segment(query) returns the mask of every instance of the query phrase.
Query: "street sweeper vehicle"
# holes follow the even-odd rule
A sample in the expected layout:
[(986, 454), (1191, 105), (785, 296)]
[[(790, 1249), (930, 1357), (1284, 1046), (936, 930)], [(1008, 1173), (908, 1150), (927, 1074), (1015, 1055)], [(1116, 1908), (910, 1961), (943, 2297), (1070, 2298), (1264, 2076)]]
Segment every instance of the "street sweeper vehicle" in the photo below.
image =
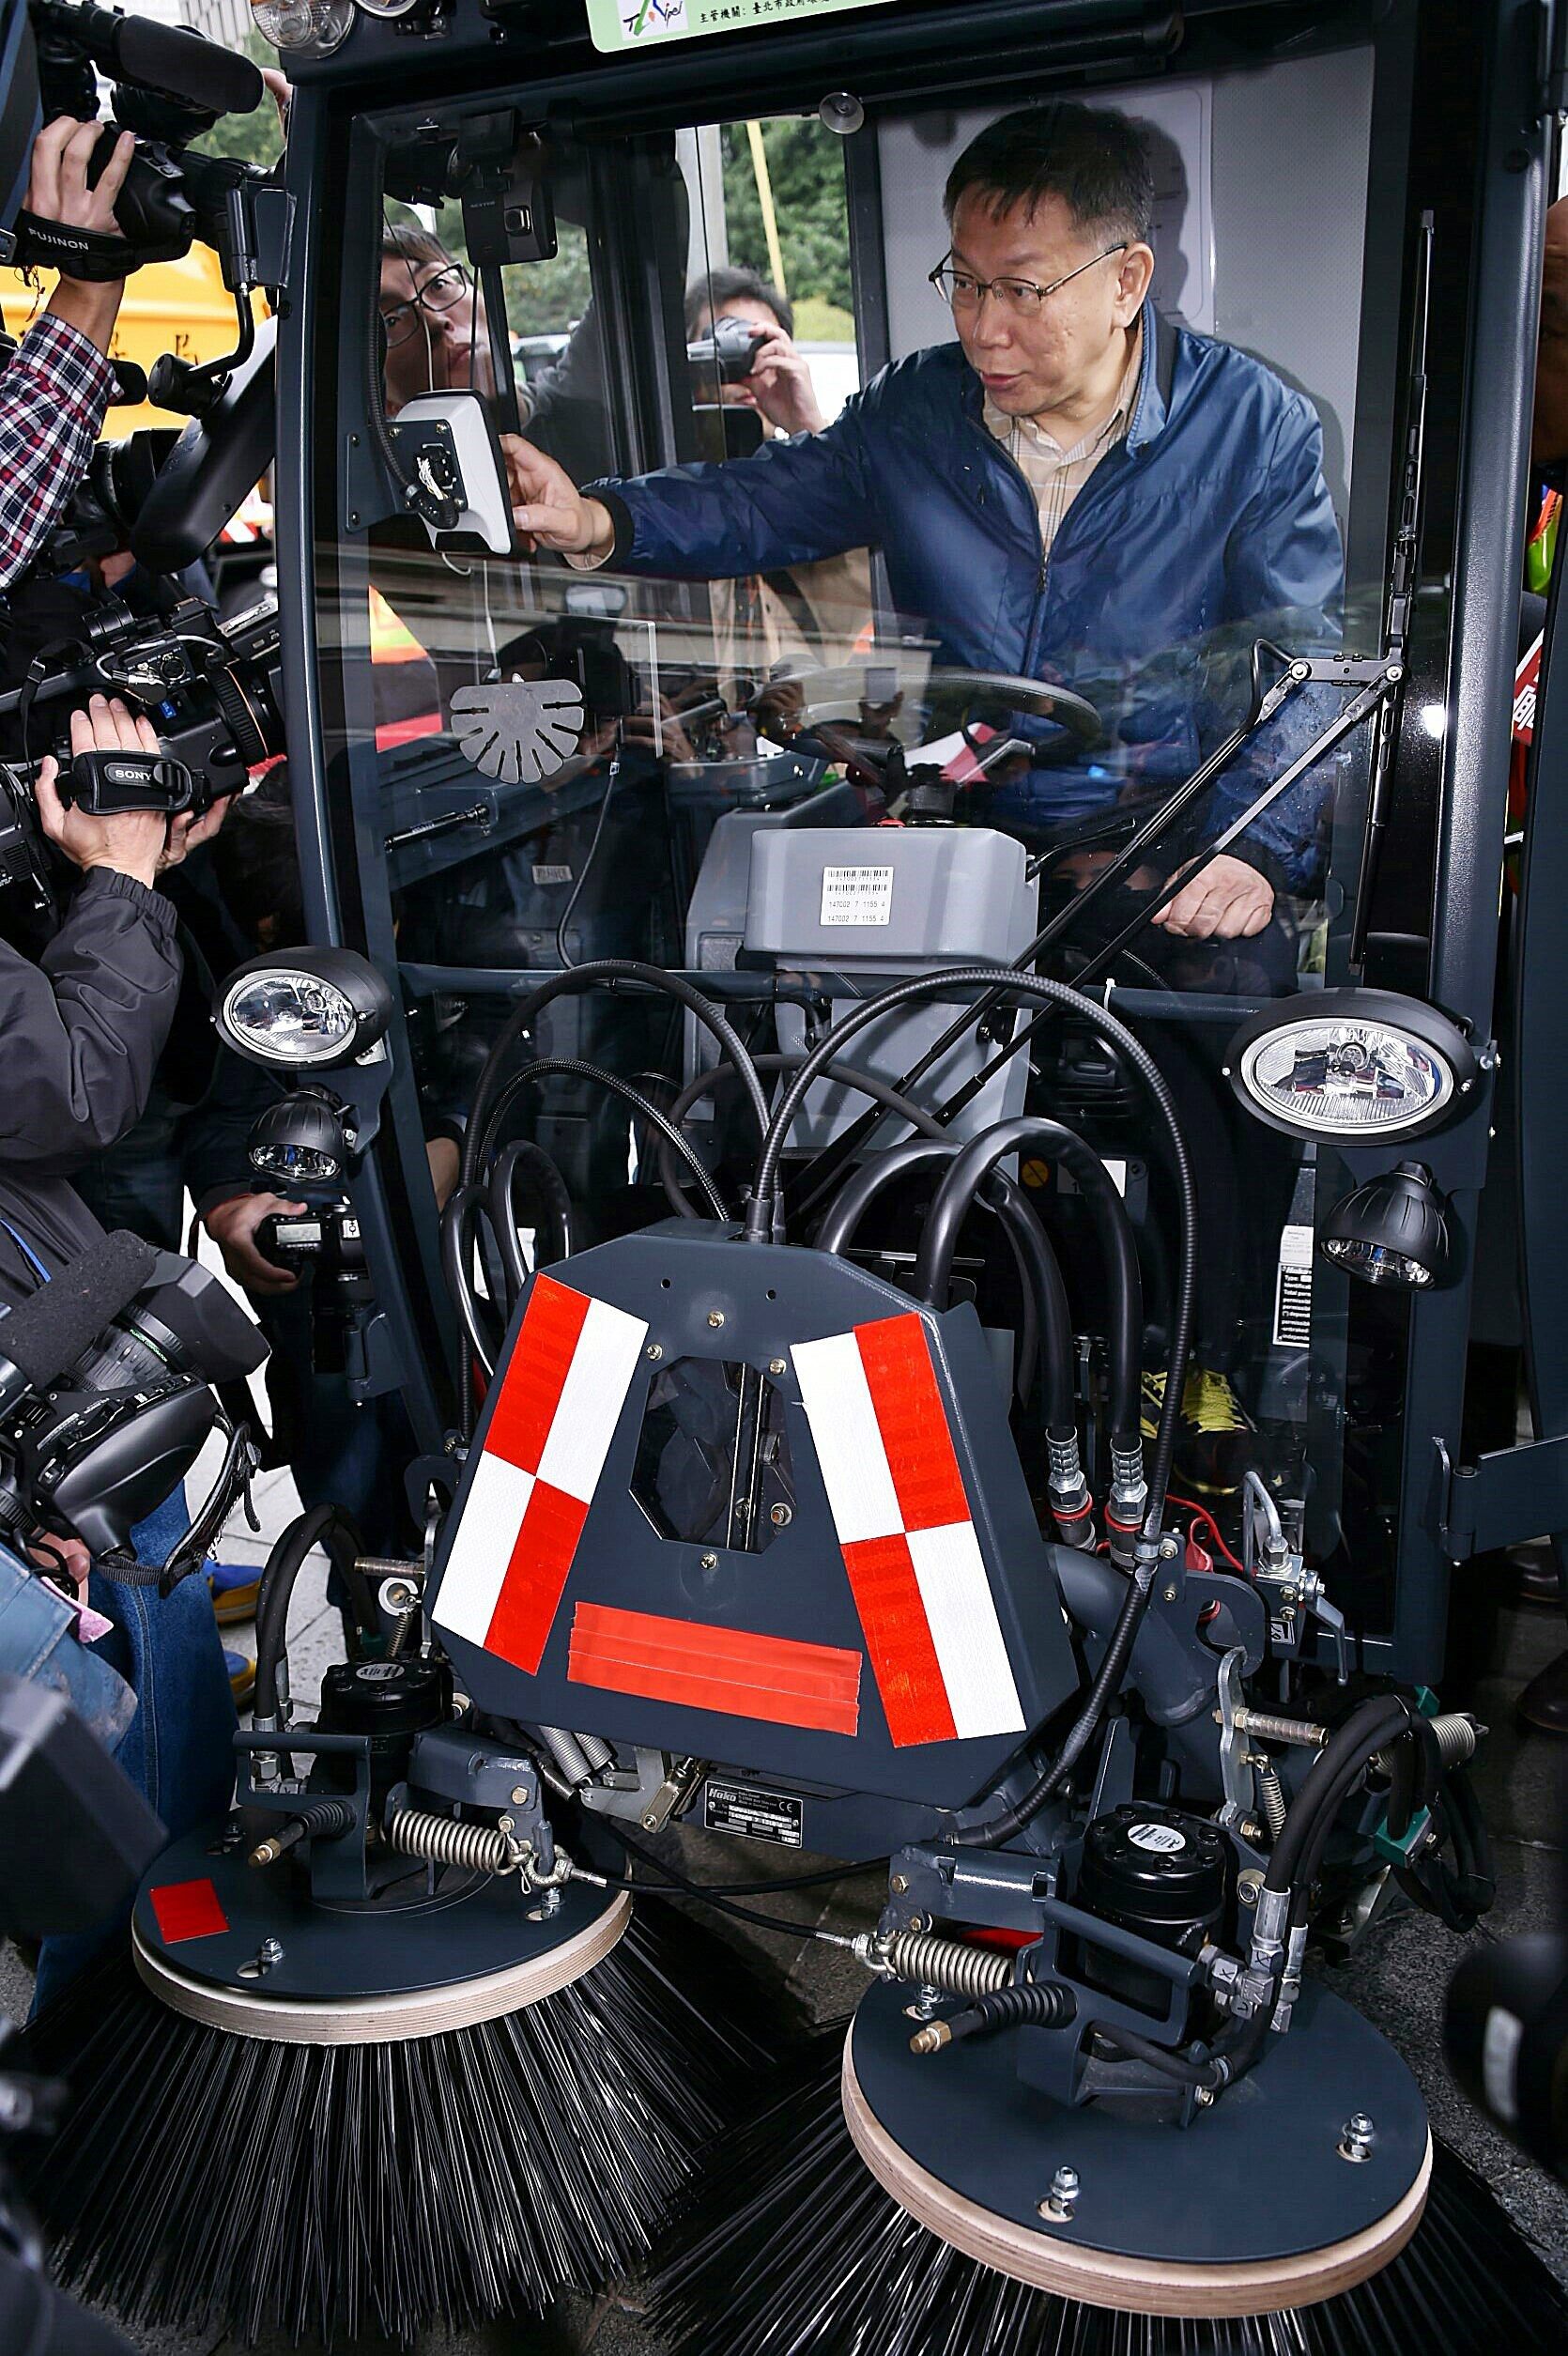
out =
[[(376, 1431), (376, 1481), (408, 1505), (407, 1544), (370, 1554), (346, 1495), (306, 1513), (269, 1563), (234, 1812), (165, 1853), (142, 1884), (119, 1985), (94, 1983), (35, 2033), (75, 2100), (32, 2185), (64, 2276), (132, 2318), (342, 2337), (533, 2312), (658, 2261), (660, 2329), (700, 2356), (1164, 2348), (1368, 2351), (1561, 2346), (1568, 2306), (1490, 2190), (1435, 2140), (1410, 2068), (1316, 1968), (1398, 1906), (1473, 1929), (1493, 1884), (1469, 1765), (1485, 1730), (1446, 1699), (1455, 1564), (1568, 1518), (1562, 1460), (1562, 867), (1548, 629), (1511, 988), (1512, 1101), (1499, 1101), (1499, 926), (1541, 245), (1564, 80), (1564, 10), (1414, 0), (262, 0), (255, 13), (295, 81), (275, 285), (280, 664), (308, 942), (263, 947), (219, 992), (223, 1043), (285, 1084), (251, 1139), (257, 1184), (306, 1201), (271, 1247), (312, 1276), (316, 1348)], [(1536, 1441), (1476, 1455), (1460, 1434), (1493, 1159), (1512, 1133)], [(836, 1941), (859, 1997), (825, 2055), (719, 1931), (771, 1928), (799, 1874), (870, 1893)], [(327, 1548), (350, 1642), (309, 1711), (288, 1692), (289, 1593), (314, 1546)], [(1096, 323), (1118, 359), (1081, 447), (1040, 434), (1030, 370), (1061, 370)], [(439, 726), (387, 743), (379, 604), (428, 666)], [(184, 438), (179, 492), (204, 518), (235, 465), (220, 408)], [(847, 318), (858, 392), (816, 375), (791, 293)], [(154, 485), (141, 527), (178, 552), (179, 508)], [(456, 1181), (438, 1203), (427, 1142), (461, 1137)]]

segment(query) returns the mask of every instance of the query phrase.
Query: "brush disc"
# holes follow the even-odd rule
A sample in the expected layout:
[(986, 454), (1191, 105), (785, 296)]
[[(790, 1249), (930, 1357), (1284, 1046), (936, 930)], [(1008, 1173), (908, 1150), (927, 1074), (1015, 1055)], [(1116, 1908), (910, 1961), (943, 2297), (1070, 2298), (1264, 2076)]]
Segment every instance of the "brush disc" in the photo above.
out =
[(416, 2034), (402, 2021), (392, 2040), (320, 2043), (233, 2032), (169, 2008), (120, 1961), (77, 1982), (26, 2035), (30, 2066), (69, 2079), (71, 2107), (27, 2179), (63, 2282), (137, 2324), (257, 2336), (266, 2330), (329, 2342), (372, 2333), (405, 2346), (435, 2323), (453, 2329), (545, 2307), (566, 2287), (591, 2292), (638, 2267), (705, 2140), (740, 2112), (759, 2064), (752, 1990), (726, 1950), (669, 1908), (642, 1911), (601, 1962), (529, 2008)]
[[(828, 2035), (775, 2084), (775, 2099), (756, 2120), (715, 2144), (694, 2193), (660, 2253), (653, 2321), (676, 2356), (1545, 2356), (1568, 2347), (1568, 2298), (1489, 2190), (1445, 2146), (1437, 2146), (1425, 2214), (1404, 2250), (1366, 2283), (1309, 2307), (1251, 2317), (1169, 2317), (1118, 2313), (1031, 2287), (976, 2263), (928, 2231), (884, 2193), (854, 2150), (840, 2104), (841, 2039)], [(1263, 2206), (1290, 2201), (1293, 2153), (1288, 2144), (1258, 2147), (1253, 2197)]]
[[(973, 2041), (929, 2058), (912, 2054), (903, 1989), (884, 1983), (864, 1996), (846, 2040), (841, 2090), (848, 2127), (863, 2163), (900, 2207), (962, 2253), (1034, 2287), (1126, 2312), (1214, 2316), (1303, 2306), (1361, 2282), (1389, 2262), (1415, 2230), (1426, 2197), (1432, 2155), (1424, 2106), (1411, 2072), (1385, 2039), (1343, 2001), (1314, 1985), (1303, 1988), (1290, 2037), (1272, 2040), (1244, 2085), (1185, 2130), (1103, 2102), (1066, 2109), (1023, 2079), (1018, 2032)], [(1254, 2198), (1259, 2150), (1291, 2149), (1290, 2200), (1267, 2205)], [(1368, 2157), (1350, 2163), (1339, 2151), (1344, 2121), (1362, 2110), (1376, 2122)], [(1053, 2214), (1047, 2195), (1055, 2164), (1071, 2162), (1081, 2186), (1070, 2215)]]

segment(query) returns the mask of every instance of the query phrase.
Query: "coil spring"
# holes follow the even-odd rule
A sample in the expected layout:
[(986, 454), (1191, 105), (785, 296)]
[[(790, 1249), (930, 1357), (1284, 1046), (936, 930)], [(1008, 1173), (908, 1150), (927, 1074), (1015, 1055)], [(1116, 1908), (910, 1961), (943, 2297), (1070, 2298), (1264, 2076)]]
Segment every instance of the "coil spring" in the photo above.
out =
[(972, 1999), (999, 1991), (1011, 1983), (1013, 1964), (1011, 1956), (941, 1934), (905, 1931), (896, 1934), (884, 1952), (895, 1978), (948, 1994)]
[(496, 1827), (477, 1825), (437, 1815), (430, 1811), (403, 1807), (390, 1812), (386, 1834), (392, 1847), (430, 1863), (494, 1874), (505, 1873), (512, 1869), (515, 1859), (513, 1847), (506, 1835)]
[[(1438, 1713), (1423, 1721), (1425, 1730), (1436, 1741), (1440, 1767), (1444, 1773), (1467, 1763), (1476, 1754), (1482, 1730), (1466, 1715), (1457, 1712)], [(1396, 1746), (1390, 1746), (1376, 1754), (1374, 1763), (1380, 1772), (1392, 1774)]]
[(1266, 1825), (1271, 1842), (1278, 1840), (1286, 1820), (1287, 1806), (1283, 1787), (1277, 1771), (1271, 1763), (1256, 1770), (1256, 1781)]

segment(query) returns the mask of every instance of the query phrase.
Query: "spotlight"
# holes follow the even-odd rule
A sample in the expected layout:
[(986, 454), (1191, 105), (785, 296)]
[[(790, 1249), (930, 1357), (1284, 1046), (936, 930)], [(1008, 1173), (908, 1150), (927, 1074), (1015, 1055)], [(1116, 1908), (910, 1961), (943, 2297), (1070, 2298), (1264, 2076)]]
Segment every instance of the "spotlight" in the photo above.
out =
[(1350, 988), (1309, 993), (1269, 1006), (1249, 1021), (1232, 1040), (1224, 1069), (1239, 1100), (1253, 1115), (1289, 1133), (1321, 1138), (1375, 1141), (1423, 1134), (1453, 1116), (1474, 1088), (1479, 1068), (1474, 1051), (1455, 1024), (1423, 1002), (1381, 991)]
[(1365, 1182), (1345, 1196), (1329, 1214), (1319, 1240), (1322, 1252), (1334, 1264), (1369, 1284), (1424, 1289), (1442, 1285), (1451, 1271), (1447, 1201), (1424, 1165), (1412, 1160)]
[(285, 1191), (307, 1185), (320, 1185), (339, 1181), (352, 1156), (357, 1141), (351, 1130), (346, 1108), (323, 1086), (307, 1083), (267, 1109), (253, 1126), (248, 1147), (249, 1160), (257, 1173), (284, 1182)]
[(354, 0), (251, 0), (252, 18), (257, 30), (279, 53), (330, 55), (341, 46), (355, 23)]
[(390, 1018), (392, 995), (385, 979), (370, 962), (349, 951), (332, 948), (302, 948), (254, 959), (228, 978), (215, 1021), (228, 1045), (251, 1061), (283, 1068), (327, 1068), (374, 1059)]

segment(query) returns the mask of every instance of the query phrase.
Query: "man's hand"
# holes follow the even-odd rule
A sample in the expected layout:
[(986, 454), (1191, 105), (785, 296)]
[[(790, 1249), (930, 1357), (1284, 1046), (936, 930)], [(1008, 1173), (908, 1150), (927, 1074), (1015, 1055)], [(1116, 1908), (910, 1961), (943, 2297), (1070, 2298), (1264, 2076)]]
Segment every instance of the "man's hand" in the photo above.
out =
[(1254, 937), (1266, 929), (1274, 908), (1274, 891), (1266, 878), (1246, 862), (1222, 855), (1215, 858), (1155, 915), (1152, 921), (1170, 933), (1194, 940), (1230, 940)]
[(91, 1567), (91, 1557), (85, 1543), (78, 1536), (64, 1536), (39, 1529), (27, 1544), (27, 1558), (65, 1589), (84, 1601)]
[[(119, 233), (115, 208), (134, 151), (132, 134), (121, 131), (96, 186), (87, 186), (87, 172), (105, 127), (62, 115), (43, 126), (33, 146), (25, 208), (40, 219), (112, 235)], [(47, 307), (50, 313), (83, 332), (106, 355), (123, 292), (123, 280), (98, 284), (61, 276)]]
[(504, 435), (500, 438), (508, 473), (514, 523), (530, 548), (544, 547), (568, 555), (607, 556), (614, 543), (614, 526), (608, 511), (599, 500), (583, 498), (561, 467), (519, 436)]
[(826, 422), (817, 402), (809, 365), (782, 327), (777, 327), (758, 346), (749, 377), (723, 388), (724, 397), (757, 408), (770, 425), (789, 434), (822, 432)]
[(160, 860), (160, 872), (181, 863), (190, 851), (211, 839), (222, 828), (230, 806), (230, 797), (224, 796), (212, 803), (207, 811), (198, 815), (189, 811), (178, 813), (169, 821), (167, 840)]
[(213, 1206), (203, 1217), (203, 1226), (218, 1245), (229, 1275), (247, 1290), (261, 1297), (292, 1292), (300, 1279), (265, 1257), (254, 1243), (255, 1231), (263, 1220), (273, 1213), (300, 1215), (308, 1206), (268, 1193), (239, 1194)]
[[(43, 833), (85, 871), (102, 867), (131, 876), (150, 888), (170, 855), (170, 824), (164, 813), (147, 810), (98, 817), (62, 803), (57, 789), (58, 765), (52, 755), (43, 758), (34, 789)], [(157, 753), (160, 740), (145, 716), (134, 717), (117, 698), (112, 703), (101, 695), (91, 698), (88, 712), (73, 712), (70, 722), (71, 753), (123, 750)], [(188, 833), (175, 856), (182, 857), (191, 838)]]

